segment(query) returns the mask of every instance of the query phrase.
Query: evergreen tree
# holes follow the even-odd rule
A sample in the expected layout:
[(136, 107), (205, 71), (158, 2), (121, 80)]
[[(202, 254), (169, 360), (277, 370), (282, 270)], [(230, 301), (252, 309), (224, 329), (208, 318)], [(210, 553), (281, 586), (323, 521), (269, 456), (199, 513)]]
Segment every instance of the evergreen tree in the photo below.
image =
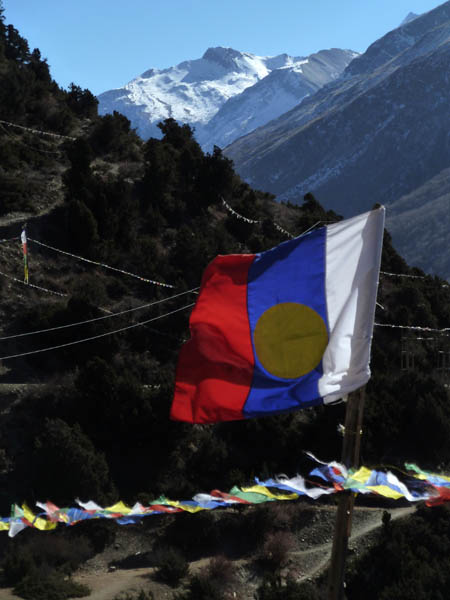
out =
[(0, 0), (0, 60), (3, 60), (5, 57), (6, 35), (6, 31), (7, 31), (5, 23), (4, 9), (2, 0)]
[(35, 48), (30, 56), (30, 69), (34, 74), (39, 82), (48, 86), (51, 82), (51, 79), (48, 65), (46, 59), (42, 59), (39, 49)]
[(16, 62), (19, 66), (28, 63), (30, 56), (29, 48), (27, 40), (20, 35), (17, 29), (16, 29), (11, 25), (7, 25), (6, 30), (6, 41), (5, 54), (6, 58)]
[(91, 118), (95, 118), (97, 115), (98, 101), (92, 93), (87, 89), (83, 90), (80, 86), (76, 85), (72, 82), (69, 86), (69, 89), (67, 93), (67, 103), (70, 109), (79, 117)]

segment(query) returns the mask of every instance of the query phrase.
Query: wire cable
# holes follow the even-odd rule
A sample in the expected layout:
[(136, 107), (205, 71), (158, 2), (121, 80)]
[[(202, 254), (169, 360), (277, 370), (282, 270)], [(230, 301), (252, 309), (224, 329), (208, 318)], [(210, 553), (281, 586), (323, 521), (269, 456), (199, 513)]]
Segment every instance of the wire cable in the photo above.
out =
[(185, 306), (174, 310), (168, 313), (140, 322), (109, 332), (108, 332), (80, 340), (54, 346), (12, 355), (0, 357), (0, 361), (32, 355), (66, 347), (90, 341), (111, 335), (118, 333), (137, 327), (145, 325), (149, 323), (174, 314), (192, 307), (196, 304), (192, 303)]
[(73, 327), (90, 323), (106, 319), (123, 315), (135, 311), (147, 308), (176, 298), (189, 293), (194, 293), (200, 288), (193, 288), (193, 289), (180, 293), (176, 295), (132, 308), (115, 313), (111, 313), (107, 315), (86, 320), (68, 324), (34, 331), (0, 337), (0, 341), (3, 341), (16, 338), (39, 334), (52, 331)]

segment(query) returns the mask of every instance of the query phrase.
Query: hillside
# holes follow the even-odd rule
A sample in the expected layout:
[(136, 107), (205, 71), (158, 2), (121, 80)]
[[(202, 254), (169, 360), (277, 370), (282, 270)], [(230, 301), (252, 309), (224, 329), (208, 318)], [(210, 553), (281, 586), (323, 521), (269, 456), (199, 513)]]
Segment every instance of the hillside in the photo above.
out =
[[(280, 201), (300, 202), (305, 192), (312, 191), (326, 207), (347, 216), (366, 210), (379, 201), (390, 208), (394, 245), (407, 260), (444, 277), (449, 271), (448, 259), (429, 252), (427, 242), (435, 232), (425, 213), (415, 213), (417, 237), (413, 251), (409, 234), (402, 234), (408, 216), (394, 224), (407, 206), (400, 199), (419, 190), (450, 165), (450, 151), (446, 132), (449, 127), (447, 105), (450, 92), (446, 70), (450, 49), (450, 2), (445, 2), (441, 6), (404, 24), (373, 43), (365, 53), (352, 61), (339, 79), (325, 86), (284, 115), (236, 141), (224, 151), (234, 162), (237, 172), (254, 187), (274, 193)], [(428, 196), (427, 203), (439, 199), (439, 194)], [(427, 190), (432, 194), (437, 188), (431, 184)]]
[[(5, 183), (1, 196), (0, 375), (0, 514), (8, 515), (11, 504), (50, 500), (59, 506), (69, 506), (78, 498), (108, 505), (118, 501), (147, 503), (160, 495), (180, 499), (214, 488), (224, 490), (278, 473), (306, 473), (311, 465), (304, 449), (327, 461), (340, 458), (343, 405), (214, 426), (192, 426), (168, 420), (179, 346), (188, 338), (188, 315), (205, 266), (216, 254), (261, 252), (319, 223), (339, 220), (337, 213), (325, 210), (313, 196), (306, 193), (301, 206), (276, 203), (271, 195), (254, 190), (235, 173), (231, 162), (218, 148), (205, 155), (189, 127), (168, 119), (160, 123), (161, 139), (140, 140), (122, 114), (98, 116), (93, 94), (74, 85), (62, 91), (50, 77), (48, 68), (15, 29), (0, 19), (0, 95), (8, 84), (12, 87), (1, 115), (0, 148), (7, 149), (0, 173)], [(421, 332), (391, 328), (375, 328), (371, 379), (368, 389), (362, 452), (363, 463), (401, 465), (411, 459), (425, 468), (450, 470), (450, 410), (448, 402), (448, 371), (439, 359), (449, 352), (447, 337), (436, 332)], [(280, 597), (290, 589), (313, 600), (320, 588), (287, 578), (280, 565), (273, 562), (273, 548), (298, 546), (303, 528), (315, 520), (318, 503), (292, 503), (292, 510), (273, 501), (272, 506), (248, 507), (190, 515), (152, 516), (142, 522), (136, 539), (159, 544), (159, 552), (143, 558), (146, 567), (156, 566), (168, 578), (183, 574), (187, 562), (225, 555), (216, 572), (234, 558), (261, 561), (260, 600)], [(68, 575), (104, 552), (112, 552), (120, 539), (117, 523), (98, 520), (46, 533), (28, 528), (13, 539), (0, 535), (3, 584), (34, 600), (87, 593)], [(377, 313), (377, 323), (442, 329), (450, 324), (450, 290), (444, 281), (407, 265), (394, 249), (386, 232)], [(211, 597), (211, 582), (188, 577), (183, 596), (198, 599)], [(23, 223), (27, 223), (30, 285), (23, 284), (23, 257), (19, 238)], [(446, 522), (447, 510), (430, 509), (421, 526), (428, 533)], [(429, 570), (441, 567), (438, 543), (431, 535)], [(133, 541), (123, 551), (121, 569), (136, 561)], [(284, 586), (262, 580), (278, 573)], [(215, 584), (213, 597), (218, 600), (227, 593)], [(416, 573), (409, 562), (405, 577)]]
[(390, 230), (398, 245), (415, 264), (430, 273), (437, 273), (447, 280), (450, 280), (450, 266), (448, 262), (446, 240), (449, 223), (450, 177), (450, 168), (446, 168), (412, 192), (401, 197), (392, 205), (387, 222)]

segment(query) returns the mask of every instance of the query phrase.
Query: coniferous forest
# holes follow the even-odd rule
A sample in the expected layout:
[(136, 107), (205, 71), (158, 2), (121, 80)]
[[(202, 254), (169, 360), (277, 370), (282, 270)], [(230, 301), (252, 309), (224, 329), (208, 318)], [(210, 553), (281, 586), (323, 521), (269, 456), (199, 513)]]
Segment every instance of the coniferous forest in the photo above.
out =
[[(77, 497), (107, 506), (119, 501), (145, 503), (161, 495), (180, 500), (214, 488), (224, 490), (279, 473), (306, 474), (312, 466), (304, 451), (310, 451), (325, 461), (340, 460), (342, 440), (338, 430), (346, 408), (342, 405), (312, 409), (291, 414), (208, 426), (180, 424), (169, 419), (178, 350), (189, 337), (188, 318), (205, 266), (218, 254), (260, 252), (287, 240), (285, 231), (298, 235), (318, 222), (336, 222), (341, 216), (325, 210), (310, 192), (299, 206), (276, 203), (273, 197), (244, 183), (219, 148), (205, 155), (190, 127), (168, 119), (160, 124), (162, 139), (141, 140), (120, 113), (98, 117), (96, 97), (73, 83), (66, 91), (53, 82), (47, 62), (5, 19), (0, 8), (0, 516), (9, 515), (10, 505), (50, 500), (59, 506), (70, 506)], [(301, 583), (281, 574), (283, 559), (273, 549), (289, 549), (319, 506), (335, 504), (334, 500), (294, 504), (288, 509), (274, 506), (191, 515), (151, 517), (129, 531), (150, 540), (155, 549), (144, 557), (163, 581), (177, 584), (174, 599), (228, 598), (236, 558), (259, 556), (259, 582), (253, 596), (261, 600), (322, 597), (323, 579)], [(361, 450), (362, 464), (401, 466), (409, 460), (425, 468), (450, 474), (449, 337), (375, 326)], [(439, 600), (448, 597), (450, 516), (447, 507), (417, 509), (409, 518), (391, 523), (388, 512), (395, 504), (384, 501), (387, 516), (368, 550), (348, 561), (347, 598)], [(99, 521), (43, 533), (29, 529), (12, 539), (0, 532), (1, 583), (23, 598), (49, 600), (87, 595), (89, 590), (69, 577), (79, 566), (115, 544), (118, 524)], [(447, 282), (407, 265), (394, 249), (386, 231), (381, 270), (398, 276), (381, 276), (376, 321), (381, 324), (416, 325), (437, 329), (450, 327), (450, 289)], [(28, 266), (31, 286), (23, 286), (23, 262), (20, 233), (25, 222), (29, 241)], [(189, 561), (212, 556), (207, 573), (188, 575)], [(120, 598), (147, 600), (155, 596), (144, 590)], [(57, 350), (10, 357), (68, 343)], [(76, 261), (71, 255), (84, 257), (94, 263)], [(229, 212), (223, 200), (240, 216)]]

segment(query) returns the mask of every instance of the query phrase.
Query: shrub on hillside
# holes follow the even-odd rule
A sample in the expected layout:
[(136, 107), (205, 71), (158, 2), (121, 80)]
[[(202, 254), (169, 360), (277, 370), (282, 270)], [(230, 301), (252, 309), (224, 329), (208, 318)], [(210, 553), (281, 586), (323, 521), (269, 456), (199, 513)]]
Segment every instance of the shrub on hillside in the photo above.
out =
[(36, 568), (35, 562), (32, 555), (28, 549), (23, 549), (20, 551), (10, 552), (2, 563), (4, 580), (7, 585), (15, 585)]
[(286, 565), (289, 554), (294, 548), (295, 544), (295, 538), (291, 533), (284, 531), (278, 531), (267, 535), (259, 555), (259, 562), (263, 567), (272, 571), (277, 571)]
[(77, 496), (84, 498), (93, 498), (102, 503), (110, 501), (114, 496), (113, 486), (109, 476), (109, 469), (104, 455), (97, 451), (94, 445), (77, 424), (72, 427), (60, 419), (46, 419), (42, 426), (41, 432), (36, 438), (34, 444), (34, 450), (27, 475), (30, 487), (38, 492), (41, 497), (55, 498), (57, 502), (69, 503)]
[(349, 600), (358, 600), (363, 597), (367, 600), (393, 599), (398, 600), (443, 600), (448, 598), (448, 590), (450, 583), (450, 511), (448, 506), (424, 507), (417, 508), (417, 513), (407, 519), (390, 522), (388, 527), (384, 528), (376, 544), (352, 564), (350, 563), (346, 580), (347, 584), (346, 593)]
[(236, 580), (236, 569), (234, 563), (223, 555), (219, 555), (210, 559), (210, 560), (204, 571), (204, 575), (217, 583), (221, 587), (226, 588), (233, 584)]
[(112, 545), (116, 539), (117, 529), (117, 524), (113, 520), (103, 519), (97, 520), (89, 520), (80, 522), (77, 526), (77, 531), (81, 533), (88, 538), (90, 543), (92, 546), (94, 553), (99, 553), (104, 551), (107, 547)]
[(17, 585), (26, 579), (33, 588), (35, 584), (37, 572), (42, 577), (51, 577), (57, 572), (68, 576), (82, 563), (93, 555), (92, 545), (89, 540), (78, 532), (74, 535), (60, 534), (54, 532), (51, 536), (43, 537), (39, 532), (36, 536), (32, 536), (25, 540), (19, 539), (12, 542), (10, 550), (1, 565), (3, 569), (3, 576), (5, 583), (11, 586)]
[(36, 571), (29, 574), (18, 583), (14, 589), (15, 594), (27, 600), (66, 600), (70, 598), (75, 598), (90, 596), (90, 588), (56, 572), (47, 577)]
[(173, 586), (177, 585), (189, 572), (189, 566), (186, 560), (181, 553), (174, 548), (169, 547), (160, 551), (158, 559), (157, 577), (162, 581)]
[(154, 600), (154, 596), (152, 592), (141, 589), (137, 592), (122, 592), (114, 596), (113, 600)]
[(264, 581), (257, 591), (256, 600), (322, 600), (322, 595), (315, 585), (308, 583), (299, 583), (294, 580), (289, 578), (284, 585), (274, 580)]
[(233, 597), (234, 591), (237, 582), (236, 571), (233, 562), (221, 555), (211, 559), (205, 568), (202, 569), (200, 573), (192, 577), (190, 581), (186, 592), (178, 600), (220, 600)]
[(195, 575), (190, 581), (186, 592), (176, 596), (176, 600), (224, 600), (225, 598), (224, 591), (222, 590), (217, 582), (203, 575)]

